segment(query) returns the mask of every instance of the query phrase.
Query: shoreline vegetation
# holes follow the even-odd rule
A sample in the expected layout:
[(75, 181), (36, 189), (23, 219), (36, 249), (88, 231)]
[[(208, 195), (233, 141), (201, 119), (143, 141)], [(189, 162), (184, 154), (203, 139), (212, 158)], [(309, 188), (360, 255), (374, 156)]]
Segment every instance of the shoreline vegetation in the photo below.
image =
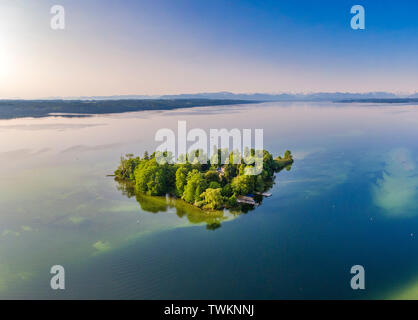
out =
[(105, 114), (144, 111), (169, 110), (182, 108), (186, 108), (210, 106), (216, 106), (259, 103), (257, 101), (222, 99), (131, 99), (133, 100), (125, 99), (121, 100), (0, 100), (0, 119), (9, 119), (27, 117), (32, 117), (36, 118), (56, 115), (68, 117), (84, 117), (96, 114)]
[[(284, 155), (274, 158), (267, 150), (259, 151), (257, 155), (254, 150), (247, 148), (242, 156), (238, 151), (230, 152), (226, 149), (215, 150), (214, 154), (209, 161), (201, 150), (192, 151), (186, 157), (180, 156), (178, 162), (168, 161), (162, 163), (159, 159), (160, 155), (170, 158), (167, 152), (149, 154), (145, 152), (143, 157), (134, 157), (133, 153), (121, 157), (119, 166), (114, 173), (115, 179), (119, 185), (119, 189), (129, 196), (146, 197), (152, 196), (157, 197), (168, 197), (181, 200), (205, 211), (213, 211), (227, 209), (245, 209), (261, 203), (263, 196), (270, 196), (267, 191), (273, 186), (276, 174), (284, 169), (289, 170), (294, 161), (291, 153), (288, 149)], [(249, 169), (253, 169), (256, 165), (255, 156), (262, 158), (262, 166), (258, 175), (249, 175), (245, 174)], [(218, 159), (226, 159), (225, 164), (219, 165)], [(200, 161), (204, 156), (207, 161)]]

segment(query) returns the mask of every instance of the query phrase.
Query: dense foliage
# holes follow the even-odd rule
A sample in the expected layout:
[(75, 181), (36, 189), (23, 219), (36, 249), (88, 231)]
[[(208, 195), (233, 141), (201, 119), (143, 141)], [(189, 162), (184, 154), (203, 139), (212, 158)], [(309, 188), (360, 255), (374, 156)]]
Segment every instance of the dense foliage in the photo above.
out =
[[(128, 154), (120, 159), (120, 164), (115, 173), (116, 178), (121, 180), (130, 181), (135, 185), (135, 191), (146, 195), (159, 196), (170, 194), (182, 199), (187, 202), (201, 208), (213, 210), (237, 206), (237, 197), (250, 194), (254, 192), (263, 192), (271, 187), (275, 173), (289, 166), (294, 162), (290, 151), (286, 151), (283, 157), (274, 158), (268, 151), (263, 150), (263, 165), (260, 175), (246, 175), (246, 170), (255, 164), (248, 165), (238, 153), (230, 153), (226, 150), (218, 150), (218, 156), (226, 152), (228, 161), (223, 165), (219, 165), (213, 159), (204, 164), (196, 163), (191, 160), (194, 156), (198, 155), (199, 151), (192, 152), (182, 163), (162, 163), (156, 159), (160, 156), (154, 152), (150, 157), (146, 151), (143, 158)], [(254, 156), (254, 150), (247, 150), (244, 156)], [(239, 161), (233, 161), (235, 156), (239, 156)]]

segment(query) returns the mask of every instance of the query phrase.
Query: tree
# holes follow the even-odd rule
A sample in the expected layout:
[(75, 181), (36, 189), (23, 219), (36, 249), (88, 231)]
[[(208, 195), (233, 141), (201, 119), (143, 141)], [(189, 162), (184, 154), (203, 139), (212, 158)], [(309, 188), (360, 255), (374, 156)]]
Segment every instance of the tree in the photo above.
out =
[(175, 181), (176, 187), (176, 194), (178, 197), (182, 197), (184, 190), (185, 187), (187, 183), (187, 177), (188, 171), (186, 167), (185, 166), (181, 166), (177, 169), (176, 174), (176, 183)]
[(227, 181), (231, 181), (237, 174), (237, 166), (239, 165), (235, 165), (230, 163), (224, 165), (224, 177), (225, 177)]
[(134, 172), (137, 166), (139, 165), (140, 161), (139, 157), (133, 158), (133, 154), (126, 154), (126, 156), (121, 156), (120, 160), (120, 164), (116, 171), (115, 172), (115, 176), (122, 179), (129, 179), (134, 180)]
[(231, 185), (233, 190), (235, 194), (240, 195), (245, 195), (252, 192), (254, 188), (254, 184), (252, 180), (252, 176), (247, 175), (243, 175), (241, 176), (237, 176), (232, 180)]
[(209, 187), (206, 191), (201, 194), (201, 199), (202, 197), (205, 203), (206, 203), (204, 207), (208, 209), (213, 209), (211, 210), (223, 208), (224, 203), (224, 199), (222, 196), (221, 192), (221, 188), (214, 189), (210, 188)]
[(206, 189), (207, 187), (207, 183), (203, 176), (204, 175), (197, 170), (195, 169), (190, 172), (189, 173), (187, 177), (187, 183), (184, 189), (183, 198), (186, 201), (190, 203), (194, 203), (202, 200), (201, 195)]
[(285, 168), (288, 170), (290, 170), (286, 168), (290, 168), (290, 166), (294, 161), (293, 162), (293, 157), (290, 151), (288, 149), (285, 153), (283, 158), (279, 156), (275, 159), (275, 171), (279, 171)]
[(258, 175), (256, 179), (256, 184), (255, 188), (256, 190), (261, 192), (264, 191), (265, 185), (264, 180), (261, 175)]
[(233, 191), (231, 184), (226, 184), (222, 189), (222, 194), (224, 197), (228, 197), (232, 196), (234, 192)]
[(220, 182), (212, 181), (210, 182), (208, 187), (214, 189), (221, 188), (220, 184), (218, 183)]
[(219, 173), (217, 171), (213, 170), (208, 170), (208, 171), (204, 173), (204, 175), (205, 179), (209, 182), (216, 181), (214, 182), (219, 182)]
[(234, 207), (237, 203), (237, 199), (235, 195), (234, 194), (232, 195), (226, 199), (226, 203), (228, 207)]
[(152, 177), (149, 182), (148, 180), (147, 186), (148, 190), (147, 189), (147, 194), (155, 196), (162, 195), (164, 195), (167, 191), (167, 183), (166, 178), (167, 178), (164, 171), (162, 167), (157, 166), (155, 170), (152, 173)]
[(265, 170), (268, 175), (268, 176), (272, 176), (274, 174), (275, 168), (275, 163), (273, 157), (268, 151), (264, 150), (263, 151), (263, 171)]
[(151, 195), (164, 195), (169, 192), (174, 187), (175, 175), (174, 167), (168, 164), (159, 165), (154, 157), (153, 159), (142, 161), (135, 171), (136, 189), (141, 192)]

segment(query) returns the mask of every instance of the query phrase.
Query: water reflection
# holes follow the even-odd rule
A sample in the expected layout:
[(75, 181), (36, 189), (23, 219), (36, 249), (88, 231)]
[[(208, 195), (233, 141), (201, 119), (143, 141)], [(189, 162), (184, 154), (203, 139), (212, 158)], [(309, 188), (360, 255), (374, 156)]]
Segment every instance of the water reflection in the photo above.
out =
[(225, 210), (206, 211), (196, 207), (181, 200), (168, 196), (164, 197), (150, 196), (135, 192), (135, 188), (132, 182), (123, 181), (115, 179), (118, 184), (116, 188), (129, 198), (135, 198), (143, 211), (153, 213), (166, 212), (172, 209), (179, 218), (187, 218), (188, 222), (192, 224), (199, 224), (206, 223), (206, 228), (209, 230), (216, 230), (221, 226), (221, 222), (231, 218), (231, 214)]

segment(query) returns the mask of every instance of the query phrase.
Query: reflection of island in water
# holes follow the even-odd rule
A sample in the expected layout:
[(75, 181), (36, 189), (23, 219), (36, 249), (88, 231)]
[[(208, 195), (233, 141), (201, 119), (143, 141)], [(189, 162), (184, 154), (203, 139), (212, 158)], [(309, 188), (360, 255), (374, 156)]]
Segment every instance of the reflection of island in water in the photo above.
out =
[[(236, 207), (223, 210), (203, 210), (182, 200), (172, 196), (152, 196), (141, 193), (135, 192), (135, 184), (131, 181), (115, 178), (115, 181), (118, 183), (117, 188), (121, 193), (129, 198), (135, 197), (141, 208), (144, 211), (152, 213), (166, 212), (170, 209), (175, 209), (176, 215), (180, 218), (186, 217), (191, 224), (197, 224), (206, 223), (206, 229), (211, 230), (215, 230), (221, 227), (221, 222), (249, 212), (262, 203), (264, 196), (254, 193), (253, 198), (256, 204), (257, 205), (253, 205), (242, 203)], [(274, 185), (275, 176), (268, 183), (268, 187), (265, 189), (269, 190)], [(291, 171), (291, 164), (285, 167), (286, 171)]]

